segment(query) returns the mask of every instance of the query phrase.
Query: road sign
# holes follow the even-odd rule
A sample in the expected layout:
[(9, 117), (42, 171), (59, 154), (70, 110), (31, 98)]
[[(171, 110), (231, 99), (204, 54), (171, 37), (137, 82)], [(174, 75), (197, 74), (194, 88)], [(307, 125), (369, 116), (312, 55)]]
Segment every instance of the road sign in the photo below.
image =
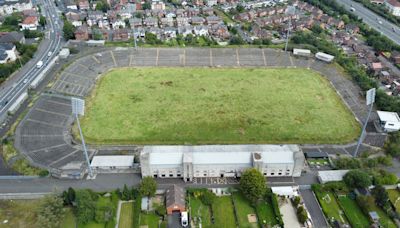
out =
[(85, 101), (83, 99), (77, 98), (72, 97), (71, 100), (72, 109), (72, 113), (75, 115), (82, 115), (83, 117), (84, 113)]
[(375, 101), (376, 90), (377, 89), (373, 88), (369, 90), (368, 90), (366, 94), (366, 105), (370, 105), (374, 103)]

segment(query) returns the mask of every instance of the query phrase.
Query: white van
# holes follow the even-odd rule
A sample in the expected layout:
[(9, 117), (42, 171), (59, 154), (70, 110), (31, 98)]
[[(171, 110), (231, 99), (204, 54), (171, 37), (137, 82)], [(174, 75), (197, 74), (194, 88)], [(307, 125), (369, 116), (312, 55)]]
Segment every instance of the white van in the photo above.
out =
[(188, 225), (188, 213), (186, 212), (181, 212), (181, 224), (183, 227), (187, 227)]
[(43, 61), (39, 61), (36, 65), (37, 68), (41, 68), (43, 65)]

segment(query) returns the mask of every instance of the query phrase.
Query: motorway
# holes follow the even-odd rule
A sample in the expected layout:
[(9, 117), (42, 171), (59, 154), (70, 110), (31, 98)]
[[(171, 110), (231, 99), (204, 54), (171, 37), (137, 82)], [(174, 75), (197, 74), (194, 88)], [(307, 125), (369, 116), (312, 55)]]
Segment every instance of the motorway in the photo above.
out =
[(391, 40), (399, 45), (400, 45), (400, 27), (394, 24), (379, 16), (370, 10), (365, 7), (361, 4), (351, 0), (341, 0), (337, 2), (341, 4), (345, 7), (346, 11), (347, 9), (350, 13), (352, 7), (356, 10), (352, 13), (356, 15), (363, 20), (364, 24), (365, 23)]
[[(1, 85), (0, 90), (0, 121), (6, 116), (9, 109), (13, 104), (22, 94), (28, 90), (30, 84), (37, 76), (41, 74), (49, 62), (50, 62), (57, 56), (62, 44), (62, 23), (58, 16), (57, 9), (52, 0), (41, 0), (40, 3), (44, 15), (47, 19), (47, 28), (45, 37), (39, 46), (37, 51), (32, 59), (26, 64), (14, 75)], [(39, 61), (43, 61), (43, 65), (40, 69), (35, 66)], [(52, 52), (51, 56), (48, 52)]]

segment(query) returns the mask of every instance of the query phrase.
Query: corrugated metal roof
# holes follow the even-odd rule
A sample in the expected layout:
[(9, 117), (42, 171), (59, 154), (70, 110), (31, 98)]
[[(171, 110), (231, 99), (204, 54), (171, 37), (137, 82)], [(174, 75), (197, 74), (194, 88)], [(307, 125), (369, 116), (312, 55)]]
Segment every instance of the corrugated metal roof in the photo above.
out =
[(132, 166), (134, 161), (134, 156), (132, 155), (120, 155), (116, 156), (94, 156), (91, 162), (91, 167), (108, 167), (112, 166), (119, 167), (123, 167)]
[(258, 152), (262, 154), (263, 163), (294, 163), (293, 152), (300, 151), (299, 147), (296, 145), (211, 145), (189, 146), (145, 146), (142, 152), (146, 152), (150, 153), (150, 164), (158, 165), (169, 164), (181, 164), (183, 160), (183, 153), (191, 153), (193, 157), (193, 164), (251, 164), (251, 153)]

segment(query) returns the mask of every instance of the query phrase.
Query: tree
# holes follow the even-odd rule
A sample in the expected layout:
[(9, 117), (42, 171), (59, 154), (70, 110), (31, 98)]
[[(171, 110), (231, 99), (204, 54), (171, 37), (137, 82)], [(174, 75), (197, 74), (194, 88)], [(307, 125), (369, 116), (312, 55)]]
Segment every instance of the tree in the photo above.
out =
[(41, 204), (38, 209), (37, 223), (38, 227), (46, 228), (50, 228), (57, 227), (60, 225), (60, 221), (62, 220), (65, 210), (64, 209), (63, 200), (61, 197), (52, 195), (53, 196), (46, 196)]
[(121, 197), (122, 200), (131, 200), (131, 192), (128, 188), (126, 184), (124, 184), (124, 185)]
[(154, 196), (157, 188), (157, 184), (155, 180), (151, 177), (144, 177), (141, 182), (139, 188), (140, 193), (145, 196), (151, 197)]
[(385, 188), (381, 185), (376, 185), (371, 191), (372, 194), (375, 198), (375, 203), (382, 208), (384, 208), (387, 203), (388, 203), (389, 199), (388, 193), (386, 192)]
[(343, 179), (344, 181), (349, 187), (354, 188), (365, 188), (371, 185), (372, 183), (371, 177), (366, 173), (362, 171), (358, 170), (352, 170), (347, 173), (346, 174)]
[(212, 192), (207, 190), (205, 191), (201, 194), (200, 199), (204, 205), (211, 206), (214, 201), (215, 201), (216, 197), (216, 195)]
[(299, 221), (302, 225), (303, 224), (308, 220), (308, 216), (307, 212), (303, 206), (301, 206), (297, 208), (297, 214), (296, 212)]
[(68, 190), (63, 192), (63, 200), (65, 205), (73, 205), (73, 202), (75, 202), (75, 190), (73, 188), (69, 187)]
[(16, 13), (12, 13), (11, 15), (5, 17), (4, 20), (3, 25), (13, 26), (14, 27), (18, 27), (20, 22), (22, 19), (22, 18), (21, 14)]
[(143, 10), (147, 10), (146, 9), (150, 10), (151, 9), (151, 5), (149, 1), (148, 3), (147, 1), (143, 4), (142, 5)]
[(242, 192), (247, 199), (253, 203), (255, 203), (265, 195), (267, 189), (265, 177), (256, 169), (252, 168), (243, 172), (240, 179), (240, 188)]
[(240, 36), (236, 35), (235, 35), (231, 37), (229, 41), (229, 44), (234, 45), (240, 45), (245, 44), (245, 42)]
[(96, 6), (96, 10), (102, 11), (102, 12), (106, 13), (110, 8), (109, 4), (105, 1), (101, 1), (97, 2)]
[(95, 198), (94, 200), (90, 191), (86, 190), (79, 190), (77, 191), (76, 192), (76, 211), (77, 219), (79, 223), (85, 224), (94, 219), (95, 217), (95, 208), (96, 210), (95, 203)]
[(47, 24), (46, 17), (45, 17), (41, 15), (39, 20), (39, 24), (43, 27)]
[(64, 22), (63, 30), (64, 38), (68, 40), (71, 39), (73, 39), (75, 37), (74, 32), (75, 32), (75, 28), (72, 23), (66, 20)]

